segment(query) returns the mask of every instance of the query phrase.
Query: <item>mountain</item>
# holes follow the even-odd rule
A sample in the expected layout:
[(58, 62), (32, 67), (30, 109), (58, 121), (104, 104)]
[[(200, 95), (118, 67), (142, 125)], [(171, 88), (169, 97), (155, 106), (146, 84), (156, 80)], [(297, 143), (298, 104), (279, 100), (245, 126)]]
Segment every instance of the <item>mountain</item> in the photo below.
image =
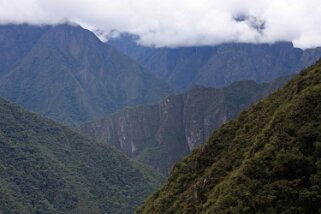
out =
[(48, 30), (48, 26), (44, 26), (40, 27), (25, 25), (9, 25), (1, 26), (0, 24), (0, 78), (3, 76), (13, 68), (23, 56), (25, 56), (36, 43), (44, 33)]
[(166, 185), (147, 200), (137, 213), (249, 213), (321, 213), (321, 207), (321, 89), (321, 59), (313, 66), (302, 72), (283, 88), (240, 114), (238, 118), (224, 125), (214, 132), (208, 141), (197, 149), (189, 156), (175, 165)]
[(128, 213), (132, 213), (135, 207), (141, 203), (147, 195), (159, 185), (160, 177), (141, 165), (129, 159), (122, 154), (106, 145), (99, 144), (57, 123), (27, 111), (18, 106), (0, 98), (0, 113), (1, 117), (0, 124), (0, 213)]
[[(29, 109), (68, 124), (73, 124), (104, 116), (125, 106), (156, 102), (173, 91), (165, 82), (156, 78), (149, 72), (129, 58), (114, 48), (101, 42), (93, 33), (78, 26), (63, 24), (55, 26), (36, 27), (24, 26), (0, 26), (0, 45), (7, 47), (0, 50), (1, 68), (0, 74), (4, 73), (0, 79), (0, 95), (18, 103)], [(7, 53), (9, 48), (13, 49)]]
[(122, 37), (110, 39), (108, 43), (125, 53), (154, 73), (158, 77), (166, 81), (178, 91), (182, 91), (190, 89), (195, 84), (211, 87), (219, 87), (226, 86), (237, 80), (254, 80), (259, 83), (265, 82), (269, 82), (278, 77), (293, 74), (310, 65), (316, 61), (321, 55), (321, 48), (303, 50), (293, 47), (292, 43), (285, 42), (281, 42), (273, 44), (235, 44), (231, 43), (210, 47), (163, 48), (152, 48), (140, 46), (135, 43), (136, 38), (130, 35), (123, 35)]
[(275, 90), (286, 82), (291, 77), (283, 77), (271, 83), (257, 84), (253, 81), (244, 81), (236, 82), (225, 88), (208, 88), (201, 86), (196, 86), (186, 93), (169, 96), (163, 100), (158, 104), (124, 109), (105, 118), (80, 125), (80, 132), (95, 138), (101, 142), (115, 146), (131, 157), (146, 164), (150, 165), (155, 169), (163, 174), (168, 175), (172, 166), (184, 156), (192, 151), (198, 144), (202, 143), (209, 137), (213, 130), (219, 127), (227, 121), (236, 116), (242, 110), (266, 95)]

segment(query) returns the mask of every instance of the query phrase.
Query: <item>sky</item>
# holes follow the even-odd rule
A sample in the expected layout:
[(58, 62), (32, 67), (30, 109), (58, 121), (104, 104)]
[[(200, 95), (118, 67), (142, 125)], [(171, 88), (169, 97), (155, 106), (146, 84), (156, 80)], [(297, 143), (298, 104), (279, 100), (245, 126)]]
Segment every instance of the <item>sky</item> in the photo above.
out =
[(0, 0), (0, 24), (16, 23), (14, 24), (25, 23), (38, 25), (47, 24), (55, 24), (67, 22), (76, 23), (94, 32), (103, 40), (125, 33), (135, 34), (139, 38), (137, 42), (142, 45), (160, 47), (169, 47), (214, 45), (231, 42), (262, 43), (271, 43), (279, 41), (291, 41), (295, 46), (303, 49), (321, 46), (321, 0)]

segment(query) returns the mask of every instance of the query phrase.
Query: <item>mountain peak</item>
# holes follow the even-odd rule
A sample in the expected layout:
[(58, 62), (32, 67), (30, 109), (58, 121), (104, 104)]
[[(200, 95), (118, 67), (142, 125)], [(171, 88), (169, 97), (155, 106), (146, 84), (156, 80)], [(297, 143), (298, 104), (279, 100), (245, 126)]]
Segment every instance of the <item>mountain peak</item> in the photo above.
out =
[(51, 26), (50, 28), (39, 42), (41, 43), (38, 45), (43, 45), (48, 48), (58, 50), (63, 52), (66, 54), (70, 54), (76, 59), (80, 60), (81, 53), (91, 50), (95, 52), (96, 51), (102, 52), (100, 50), (106, 48), (106, 45), (99, 40), (94, 33), (81, 27), (82, 26), (76, 26), (68, 24), (58, 24), (60, 25)]
[[(73, 26), (66, 24), (52, 26), (33, 41), (29, 48), (23, 55), (19, 55), (20, 59), (15, 61), (14, 65), (0, 80), (0, 95), (19, 103), (32, 110), (66, 123), (72, 123), (93, 119), (112, 112), (122, 107), (146, 103), (152, 103), (171, 93), (171, 89), (167, 84), (156, 78), (137, 63), (114, 48), (100, 41), (95, 34), (78, 26)], [(18, 47), (15, 53), (19, 53), (20, 49)], [(29, 31), (25, 35), (28, 37)], [(18, 32), (21, 28), (17, 27)]]

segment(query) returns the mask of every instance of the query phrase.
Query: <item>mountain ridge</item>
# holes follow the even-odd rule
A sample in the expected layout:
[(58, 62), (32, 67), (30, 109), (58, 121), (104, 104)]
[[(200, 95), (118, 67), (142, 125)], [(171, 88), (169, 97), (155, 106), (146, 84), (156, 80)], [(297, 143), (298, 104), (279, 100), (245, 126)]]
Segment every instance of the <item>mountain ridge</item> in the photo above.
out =
[(194, 86), (189, 92), (168, 96), (159, 103), (154, 105), (148, 105), (129, 108), (122, 110), (102, 119), (82, 124), (78, 128), (80, 132), (96, 139), (100, 142), (112, 145), (124, 152), (125, 154), (150, 166), (163, 174), (168, 175), (173, 164), (192, 151), (198, 145), (202, 143), (209, 137), (213, 130), (217, 128), (235, 116), (242, 110), (262, 97), (267, 95), (274, 91), (290, 79), (290, 77), (284, 77), (276, 80), (271, 83), (257, 84), (253, 81), (242, 81), (236, 82), (225, 88), (209, 88), (202, 86)]
[(168, 48), (154, 48), (141, 46), (135, 43), (136, 37), (128, 34), (124, 34), (117, 38), (112, 38), (107, 43), (114, 46), (150, 70), (158, 77), (166, 81), (174, 88), (179, 91), (184, 91), (190, 89), (194, 84), (198, 84), (209, 87), (219, 87), (226, 86), (235, 81), (242, 80), (254, 80), (259, 83), (265, 82), (269, 82), (279, 77), (294, 74), (304, 68), (314, 63), (321, 55), (321, 48), (317, 48), (304, 50), (294, 48), (292, 43), (288, 42), (279, 42), (272, 44), (258, 44), (236, 43), (230, 43), (213, 46), (190, 47)]
[[(172, 92), (172, 89), (165, 83), (155, 78), (152, 74), (129, 58), (114, 48), (101, 42), (93, 33), (78, 26), (63, 25), (50, 26), (46, 27), (43, 33), (27, 53), (19, 60), (17, 64), (0, 79), (0, 95), (19, 103), (31, 110), (50, 117), (67, 124), (73, 124), (106, 115), (122, 107), (146, 103), (154, 103), (166, 95)], [(31, 27), (26, 34), (34, 33), (34, 28), (39, 30), (44, 28)], [(17, 29), (23, 31), (23, 27), (16, 26)], [(8, 26), (2, 26), (3, 30)]]
[(317, 63), (302, 72), (281, 89), (241, 113), (239, 117), (227, 123), (213, 133), (209, 140), (197, 149), (189, 156), (175, 165), (166, 185), (160, 190), (154, 194), (138, 209), (137, 213), (196, 213), (312, 213), (319, 213), (321, 209), (321, 152), (321, 126), (320, 122), (321, 108), (321, 59)]

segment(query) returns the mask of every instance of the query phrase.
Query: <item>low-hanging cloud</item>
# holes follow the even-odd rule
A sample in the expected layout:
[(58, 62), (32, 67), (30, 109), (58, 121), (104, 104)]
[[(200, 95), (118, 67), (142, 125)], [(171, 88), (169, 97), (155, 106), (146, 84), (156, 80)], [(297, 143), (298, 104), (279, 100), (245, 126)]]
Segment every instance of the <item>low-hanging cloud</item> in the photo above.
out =
[(278, 41), (292, 41), (296, 47), (307, 48), (321, 46), (321, 0), (190, 0), (73, 0), (0, 0), (0, 23), (56, 24), (66, 21), (77, 23), (86, 28), (95, 32), (101, 38), (112, 37), (121, 33), (128, 33), (138, 35), (140, 44), (159, 47), (165, 47), (212, 45), (230, 42), (271, 43)]

